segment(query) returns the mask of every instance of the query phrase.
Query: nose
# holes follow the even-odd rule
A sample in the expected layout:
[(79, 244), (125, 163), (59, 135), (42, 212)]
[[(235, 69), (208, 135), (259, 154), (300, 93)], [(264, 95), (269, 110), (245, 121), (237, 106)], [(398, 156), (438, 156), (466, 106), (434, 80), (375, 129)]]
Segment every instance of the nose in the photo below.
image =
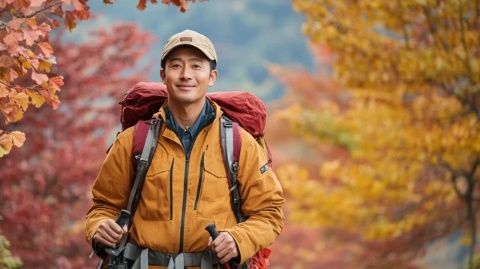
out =
[(187, 66), (185, 66), (182, 70), (180, 76), (181, 79), (187, 80), (191, 79), (191, 71), (189, 67)]

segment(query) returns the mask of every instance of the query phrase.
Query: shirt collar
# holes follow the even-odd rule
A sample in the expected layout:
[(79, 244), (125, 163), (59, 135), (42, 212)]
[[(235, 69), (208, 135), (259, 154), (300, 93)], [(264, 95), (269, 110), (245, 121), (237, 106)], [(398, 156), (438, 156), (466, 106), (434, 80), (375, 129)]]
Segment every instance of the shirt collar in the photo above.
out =
[[(206, 114), (207, 106), (208, 105), (212, 105), (206, 100), (204, 105), (199, 115), (193, 124), (186, 129), (194, 136), (200, 130), (198, 130)], [(181, 136), (186, 130), (181, 127), (176, 121), (173, 116), (173, 115), (167, 105), (165, 112), (166, 110), (167, 121), (167, 125), (169, 125), (174, 132), (181, 137)]]

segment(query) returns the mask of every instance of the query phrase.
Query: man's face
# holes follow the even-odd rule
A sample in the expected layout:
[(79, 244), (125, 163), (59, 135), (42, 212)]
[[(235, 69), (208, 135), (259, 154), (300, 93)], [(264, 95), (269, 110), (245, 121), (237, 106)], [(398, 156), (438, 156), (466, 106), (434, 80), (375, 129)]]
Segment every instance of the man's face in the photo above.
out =
[(169, 95), (169, 104), (172, 105), (181, 105), (180, 106), (203, 103), (205, 97), (209, 87), (214, 85), (217, 77), (217, 70), (210, 70), (210, 62), (202, 52), (194, 47), (187, 46), (183, 46), (175, 49), (169, 53), (164, 68), (160, 72), (161, 77), (167, 88)]

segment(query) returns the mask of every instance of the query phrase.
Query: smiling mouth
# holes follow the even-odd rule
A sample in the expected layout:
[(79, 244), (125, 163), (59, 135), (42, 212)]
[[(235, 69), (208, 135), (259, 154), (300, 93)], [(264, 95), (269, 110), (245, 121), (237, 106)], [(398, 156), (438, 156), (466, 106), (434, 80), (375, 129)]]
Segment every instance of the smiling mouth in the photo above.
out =
[(178, 88), (190, 89), (196, 87), (193, 85), (177, 85)]

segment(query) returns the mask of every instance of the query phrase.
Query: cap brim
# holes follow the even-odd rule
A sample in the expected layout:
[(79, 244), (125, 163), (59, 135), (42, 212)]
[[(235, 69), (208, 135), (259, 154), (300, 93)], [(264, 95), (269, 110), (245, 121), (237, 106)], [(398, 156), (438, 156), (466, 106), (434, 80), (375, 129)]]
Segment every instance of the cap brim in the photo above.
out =
[(170, 52), (177, 48), (181, 46), (188, 46), (193, 47), (199, 50), (210, 60), (216, 60), (214, 56), (205, 49), (200, 46), (195, 45), (190, 42), (180, 42), (176, 44), (169, 48), (164, 51), (161, 60), (163, 61)]

